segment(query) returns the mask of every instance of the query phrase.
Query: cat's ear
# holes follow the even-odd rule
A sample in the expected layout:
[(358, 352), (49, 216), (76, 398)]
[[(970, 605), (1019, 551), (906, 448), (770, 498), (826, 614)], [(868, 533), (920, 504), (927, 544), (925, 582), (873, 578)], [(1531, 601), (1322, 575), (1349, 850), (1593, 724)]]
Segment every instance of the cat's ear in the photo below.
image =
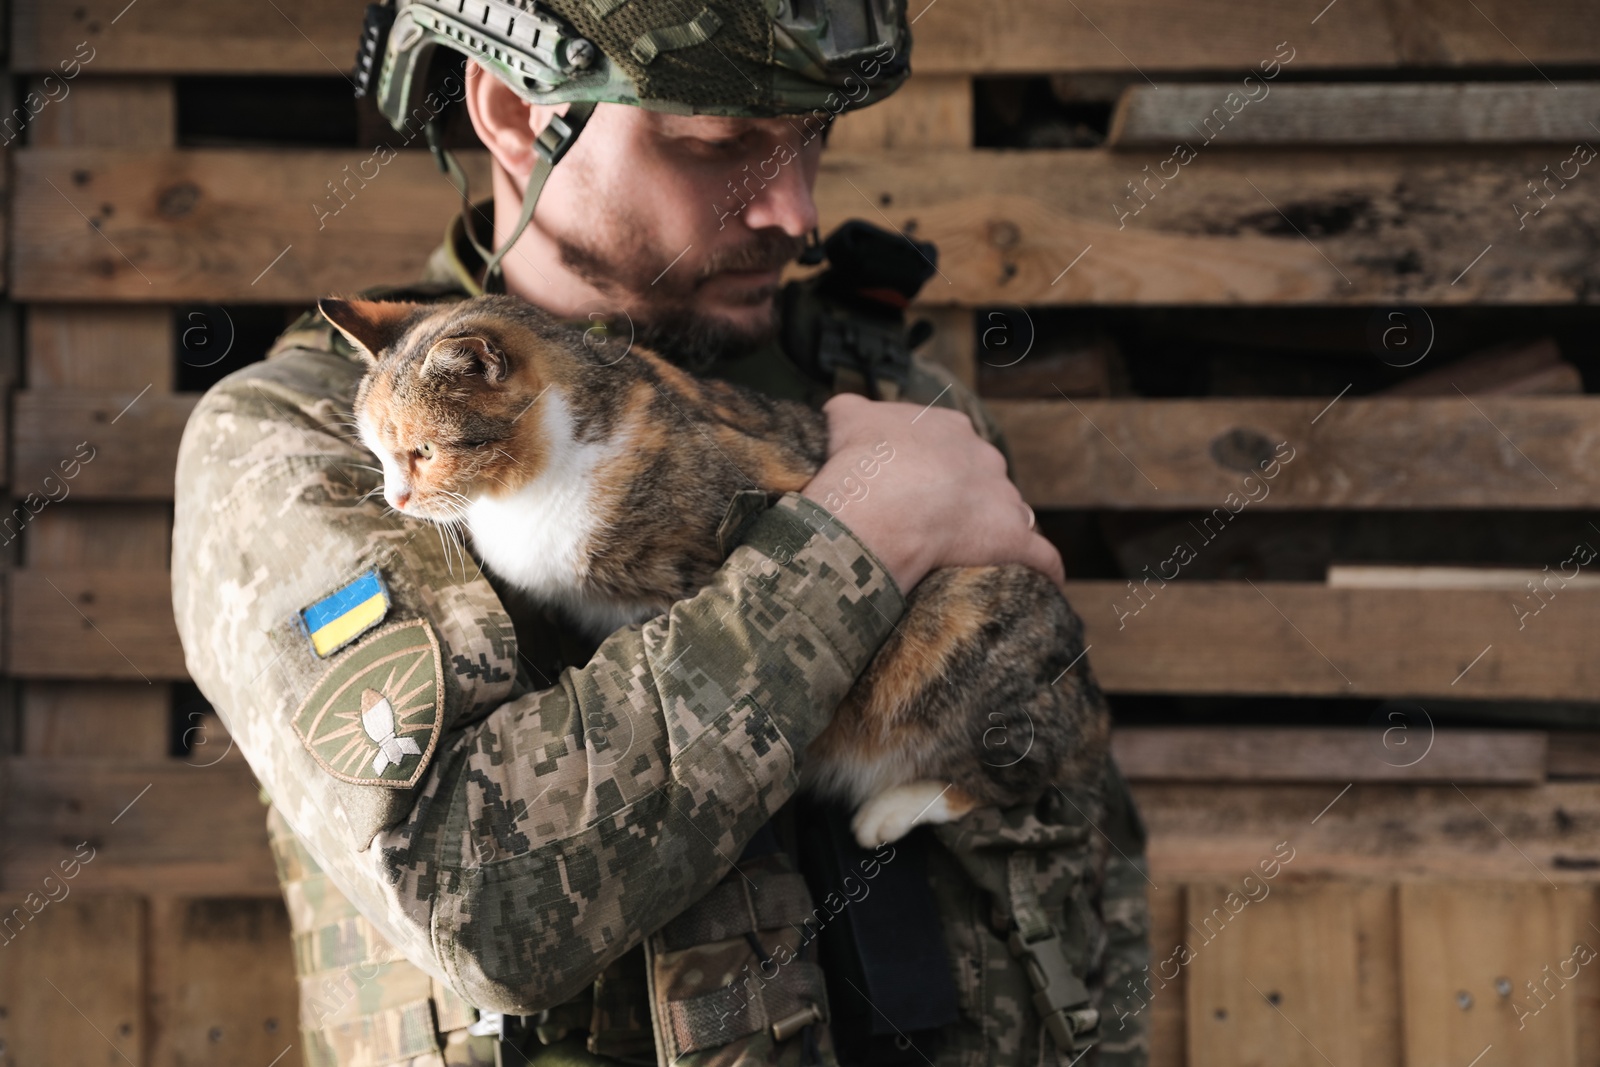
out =
[(506, 379), (509, 373), (508, 361), (503, 350), (484, 338), (476, 336), (443, 338), (431, 348), (422, 365), (422, 374), (426, 376), (481, 376), (489, 385), (498, 385)]
[(369, 364), (375, 364), (383, 351), (399, 340), (405, 331), (404, 324), (416, 310), (424, 306), (413, 302), (354, 300), (349, 301), (332, 298), (318, 300), (318, 309), (351, 343)]

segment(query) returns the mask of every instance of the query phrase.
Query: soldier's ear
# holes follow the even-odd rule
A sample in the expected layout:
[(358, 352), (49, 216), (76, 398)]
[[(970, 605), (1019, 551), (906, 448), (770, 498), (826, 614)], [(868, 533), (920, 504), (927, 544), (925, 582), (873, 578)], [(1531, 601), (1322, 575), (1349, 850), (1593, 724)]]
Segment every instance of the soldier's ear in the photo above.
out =
[(318, 309), (350, 342), (366, 362), (374, 365), (383, 352), (399, 340), (406, 331), (406, 325), (412, 314), (425, 305), (411, 302), (356, 300), (349, 301), (333, 298), (325, 298), (318, 301)]

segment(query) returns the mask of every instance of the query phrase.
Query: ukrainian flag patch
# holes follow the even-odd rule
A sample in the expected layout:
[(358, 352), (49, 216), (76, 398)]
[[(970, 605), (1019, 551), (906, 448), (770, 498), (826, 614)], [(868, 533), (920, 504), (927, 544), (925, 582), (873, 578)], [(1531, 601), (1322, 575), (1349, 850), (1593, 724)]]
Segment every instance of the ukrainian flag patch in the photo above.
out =
[(389, 606), (389, 597), (376, 568), (364, 573), (342, 588), (302, 610), (301, 615), (314, 650), (319, 657), (326, 657), (383, 621)]

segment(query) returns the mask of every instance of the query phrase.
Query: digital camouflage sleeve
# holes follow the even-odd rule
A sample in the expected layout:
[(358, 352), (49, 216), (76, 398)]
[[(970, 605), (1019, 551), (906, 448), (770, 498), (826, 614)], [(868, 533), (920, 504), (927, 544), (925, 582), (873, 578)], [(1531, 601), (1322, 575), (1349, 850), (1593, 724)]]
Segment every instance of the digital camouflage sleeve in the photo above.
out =
[(201, 398), (179, 450), (172, 569), (175, 613), (191, 676), (217, 709), (278, 811), (332, 881), (403, 955), (426, 967), (477, 1007), (527, 1014), (572, 997), (604, 967), (716, 885), (747, 842), (796, 789), (796, 757), (819, 732), (904, 609), (902, 594), (873, 555), (820, 507), (792, 493), (753, 522), (710, 587), (661, 618), (611, 636), (588, 663), (537, 689), (519, 660), (512, 624), (487, 580), (445, 548), (435, 528), (389, 513), (377, 492), (382, 478), (344, 424), (362, 366), (337, 354), (292, 349), (232, 375)]

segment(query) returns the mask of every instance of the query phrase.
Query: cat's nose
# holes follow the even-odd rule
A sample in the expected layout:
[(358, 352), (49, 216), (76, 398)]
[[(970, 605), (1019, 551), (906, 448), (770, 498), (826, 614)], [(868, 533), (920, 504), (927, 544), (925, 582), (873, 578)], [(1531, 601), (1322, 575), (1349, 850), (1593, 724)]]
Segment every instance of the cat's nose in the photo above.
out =
[(411, 495), (409, 490), (401, 490), (389, 496), (389, 500), (392, 506), (398, 510), (404, 508)]

